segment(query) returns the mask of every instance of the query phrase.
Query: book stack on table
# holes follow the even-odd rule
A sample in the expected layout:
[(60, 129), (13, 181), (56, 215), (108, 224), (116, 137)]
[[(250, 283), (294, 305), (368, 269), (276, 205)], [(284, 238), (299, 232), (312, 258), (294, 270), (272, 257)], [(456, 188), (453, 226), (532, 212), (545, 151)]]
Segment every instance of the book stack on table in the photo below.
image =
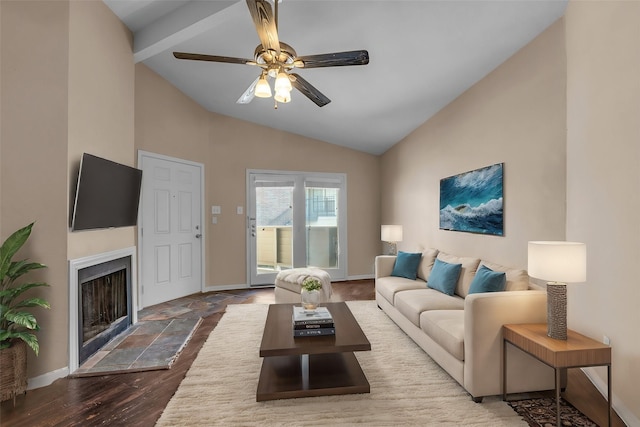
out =
[(303, 308), (298, 306), (293, 306), (293, 327), (294, 337), (311, 336), (318, 336), (335, 335), (335, 325), (330, 312), (326, 307), (319, 307), (312, 311), (307, 311)]

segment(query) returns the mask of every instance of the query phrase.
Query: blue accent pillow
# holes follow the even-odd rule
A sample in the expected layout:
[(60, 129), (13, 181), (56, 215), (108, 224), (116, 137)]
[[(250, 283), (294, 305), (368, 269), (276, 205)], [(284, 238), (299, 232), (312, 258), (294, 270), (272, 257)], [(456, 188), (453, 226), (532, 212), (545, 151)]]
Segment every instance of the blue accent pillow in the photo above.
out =
[(391, 274), (393, 276), (402, 277), (414, 280), (417, 278), (417, 272), (419, 264), (421, 260), (422, 254), (420, 253), (408, 253), (399, 251), (397, 255), (393, 270)]
[(428, 279), (428, 287), (434, 289), (451, 296), (454, 295), (456, 287), (461, 271), (462, 264), (452, 264), (436, 259)]
[(471, 283), (469, 291), (469, 294), (488, 292), (495, 292), (504, 291), (506, 284), (506, 273), (494, 271), (482, 264), (477, 271), (474, 278)]

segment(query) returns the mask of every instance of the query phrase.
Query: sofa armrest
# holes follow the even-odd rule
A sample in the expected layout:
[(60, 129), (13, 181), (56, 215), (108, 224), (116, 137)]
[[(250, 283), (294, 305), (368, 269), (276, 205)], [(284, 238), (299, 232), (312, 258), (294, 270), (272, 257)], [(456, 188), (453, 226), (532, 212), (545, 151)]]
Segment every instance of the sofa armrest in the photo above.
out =
[(392, 255), (380, 255), (375, 257), (375, 278), (377, 279), (383, 277), (391, 276), (392, 271), (395, 264), (396, 256)]
[[(546, 292), (534, 290), (470, 294), (465, 298), (464, 321), (464, 348), (465, 354), (464, 387), (475, 397), (501, 394), (502, 362), (502, 328), (503, 324), (546, 323)], [(519, 375), (513, 375), (513, 381), (516, 389), (520, 388), (532, 390), (539, 390), (538, 386), (539, 380), (534, 377), (545, 367), (537, 366), (527, 366), (526, 372)], [(510, 384), (512, 378), (510, 374)]]

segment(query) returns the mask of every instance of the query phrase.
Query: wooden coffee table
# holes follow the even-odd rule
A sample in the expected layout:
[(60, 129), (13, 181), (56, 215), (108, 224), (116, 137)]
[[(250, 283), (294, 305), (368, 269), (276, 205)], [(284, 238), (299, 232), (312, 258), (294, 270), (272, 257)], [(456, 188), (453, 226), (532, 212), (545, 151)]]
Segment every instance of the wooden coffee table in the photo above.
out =
[(256, 397), (257, 401), (316, 396), (366, 393), (370, 393), (370, 386), (353, 352), (371, 350), (370, 343), (345, 303), (325, 303), (334, 320), (336, 332), (334, 336), (293, 337), (292, 312), (293, 304), (271, 304), (269, 308), (259, 355), (264, 358), (260, 375)]

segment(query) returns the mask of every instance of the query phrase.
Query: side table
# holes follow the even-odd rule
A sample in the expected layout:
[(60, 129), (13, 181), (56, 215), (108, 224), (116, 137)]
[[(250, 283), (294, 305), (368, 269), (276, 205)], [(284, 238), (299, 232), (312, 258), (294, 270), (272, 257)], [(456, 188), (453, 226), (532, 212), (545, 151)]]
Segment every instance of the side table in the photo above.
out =
[(536, 358), (554, 369), (555, 375), (556, 425), (561, 425), (560, 412), (560, 388), (561, 370), (568, 368), (575, 368), (595, 366), (607, 366), (607, 377), (608, 425), (611, 427), (612, 417), (612, 410), (611, 399), (612, 395), (611, 366), (611, 347), (594, 340), (571, 330), (567, 330), (568, 340), (558, 340), (547, 337), (547, 324), (511, 324), (503, 326), (503, 400), (507, 401), (507, 342)]

